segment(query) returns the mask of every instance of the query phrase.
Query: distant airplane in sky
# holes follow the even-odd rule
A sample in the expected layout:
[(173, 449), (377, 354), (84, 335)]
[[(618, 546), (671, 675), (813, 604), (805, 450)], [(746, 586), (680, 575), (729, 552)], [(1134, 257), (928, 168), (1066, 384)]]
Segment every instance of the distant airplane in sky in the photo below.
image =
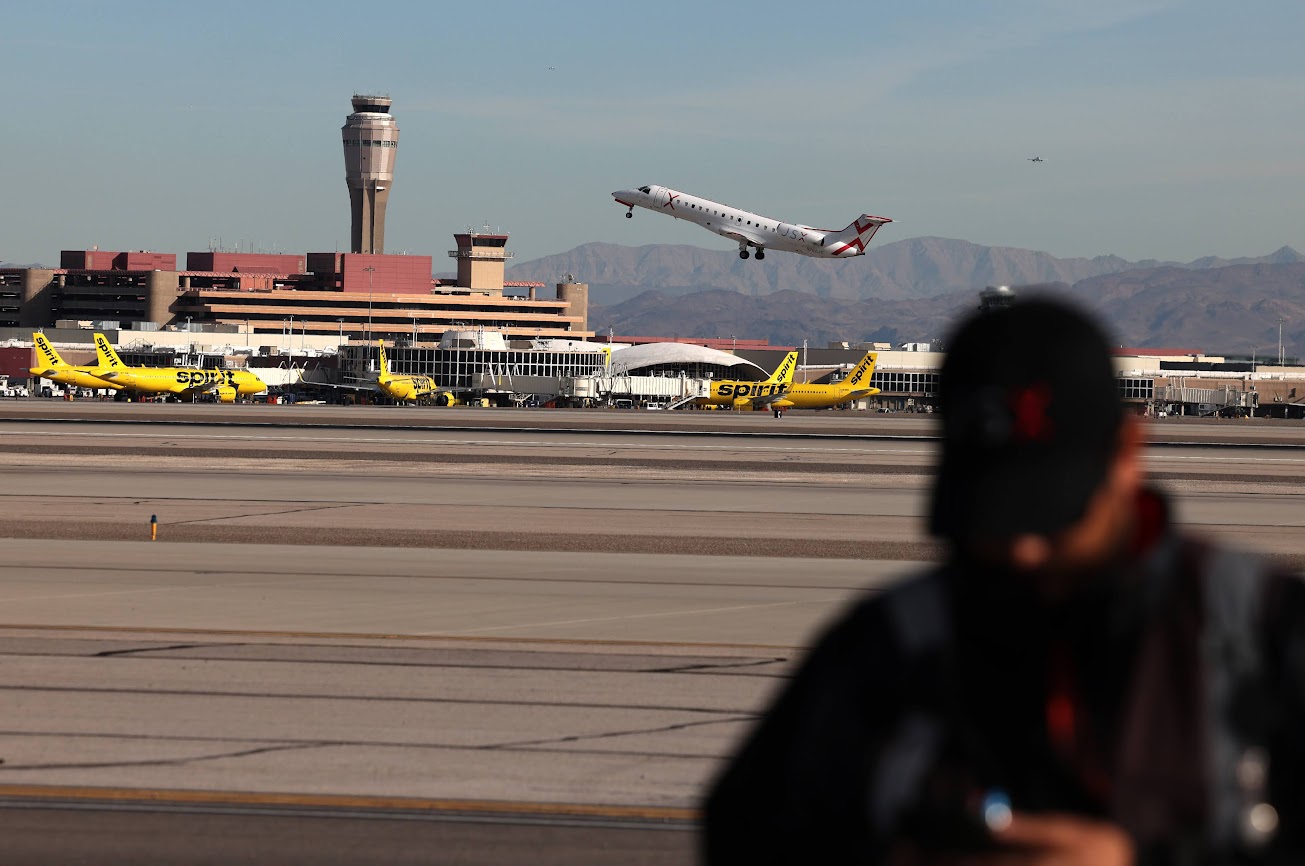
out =
[(1040, 157), (1036, 157), (1032, 158), (1028, 158), (1030, 159), (1027, 161), (1039, 163), (1045, 161)]
[(756, 249), (756, 259), (763, 260), (767, 249), (786, 251), (813, 257), (840, 258), (864, 255), (869, 242), (880, 227), (893, 221), (887, 218), (864, 214), (842, 230), (820, 229), (800, 224), (791, 224), (660, 186), (651, 185), (612, 193), (614, 200), (628, 208), (627, 218), (631, 217), (636, 206), (689, 221), (737, 242), (741, 259), (749, 259), (749, 247)]

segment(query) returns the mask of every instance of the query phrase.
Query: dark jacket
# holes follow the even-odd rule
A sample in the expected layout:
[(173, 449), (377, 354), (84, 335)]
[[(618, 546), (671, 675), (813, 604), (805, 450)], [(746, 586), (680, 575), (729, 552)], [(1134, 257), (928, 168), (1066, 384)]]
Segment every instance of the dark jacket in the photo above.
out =
[[(1114, 821), (1134, 836), (1141, 864), (1305, 862), (1301, 820), (1305, 797), (1305, 587), (1297, 580), (1175, 534), (1160, 496), (1148, 493), (1140, 504), (1136, 539), (1114, 565), (1090, 577), (1070, 603), (1048, 609), (1012, 577), (958, 558), (858, 605), (829, 629), (717, 781), (706, 800), (703, 852), (708, 864), (880, 863), (896, 845), (965, 852), (986, 844), (977, 807), (986, 792), (1002, 790), (1019, 812), (1067, 812)], [(1242, 838), (1243, 808), (1265, 801), (1277, 810), (1280, 826), (1267, 838)], [(1231, 760), (1267, 756), (1268, 788), (1236, 788)], [(1228, 585), (1254, 603), (1240, 622), (1225, 611), (1238, 606), (1212, 598)], [(1236, 662), (1239, 646), (1257, 658), (1252, 670)], [(1219, 648), (1218, 635), (1235, 632), (1231, 647)]]

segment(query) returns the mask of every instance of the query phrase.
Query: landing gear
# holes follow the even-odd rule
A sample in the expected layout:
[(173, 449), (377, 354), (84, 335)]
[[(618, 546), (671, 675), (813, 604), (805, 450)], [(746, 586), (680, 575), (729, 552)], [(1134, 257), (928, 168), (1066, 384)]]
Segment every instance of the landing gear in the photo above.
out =
[(631, 207), (624, 216), (628, 219), (632, 218), (633, 214), (633, 208)]
[(747, 249), (740, 249), (738, 254), (740, 259), (745, 259), (743, 260), (749, 259), (750, 255)]
[(755, 256), (758, 261), (764, 260), (765, 256), (764, 249), (759, 247), (756, 252)]

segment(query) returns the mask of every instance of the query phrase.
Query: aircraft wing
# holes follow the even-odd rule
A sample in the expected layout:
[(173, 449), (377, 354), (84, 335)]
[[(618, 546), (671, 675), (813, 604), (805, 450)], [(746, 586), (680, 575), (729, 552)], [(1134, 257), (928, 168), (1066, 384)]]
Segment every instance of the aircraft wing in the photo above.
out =
[(746, 398), (747, 403), (754, 406), (767, 406), (773, 403), (786, 399), (789, 395), (785, 392), (775, 394), (760, 396)]
[(338, 384), (307, 377), (301, 372), (299, 381), (304, 384), (348, 390), (374, 392), (379, 390), (375, 380), (361, 379), (348, 377), (354, 381), (367, 383), (365, 384)]
[(731, 239), (741, 244), (751, 244), (758, 245), (763, 247), (767, 245), (767, 239), (758, 234), (749, 232), (745, 230), (732, 229), (728, 230), (719, 230), (717, 233), (724, 237)]

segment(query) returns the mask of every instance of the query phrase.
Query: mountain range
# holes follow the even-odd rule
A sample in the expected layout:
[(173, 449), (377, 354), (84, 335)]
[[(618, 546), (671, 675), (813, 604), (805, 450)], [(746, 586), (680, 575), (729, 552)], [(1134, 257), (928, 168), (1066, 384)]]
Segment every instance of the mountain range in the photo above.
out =
[[(1290, 355), (1305, 350), (1305, 261), (1279, 264), (1246, 264), (1200, 269), (1170, 266), (1147, 268), (1083, 279), (1071, 286), (1062, 282), (1017, 288), (1018, 294), (1066, 293), (1100, 314), (1120, 345), (1159, 348), (1193, 348), (1211, 353), (1268, 356), (1277, 354), (1278, 318), (1285, 319), (1284, 340)], [(590, 305), (590, 327), (603, 334), (610, 328), (618, 335), (714, 338), (766, 338), (774, 345), (800, 345), (804, 338), (817, 347), (833, 341), (883, 341), (895, 343), (945, 338), (955, 318), (978, 306), (978, 290), (973, 287), (928, 298), (843, 300), (788, 289), (755, 298), (719, 288), (680, 296), (651, 290), (635, 298), (610, 306)]]
[(825, 260), (785, 254), (767, 257), (763, 262), (740, 260), (735, 252), (710, 250), (684, 245), (656, 245), (633, 247), (604, 243), (587, 243), (569, 251), (518, 264), (508, 271), (508, 279), (553, 282), (568, 273), (589, 284), (591, 301), (606, 305), (616, 304), (653, 289), (666, 295), (684, 295), (716, 289), (756, 296), (791, 290), (831, 299), (852, 301), (872, 298), (890, 300), (932, 297), (985, 286), (1059, 282), (1072, 285), (1099, 276), (1167, 267), (1189, 270), (1206, 270), (1236, 265), (1287, 264), (1305, 261), (1305, 256), (1286, 246), (1264, 257), (1233, 259), (1206, 257), (1189, 262), (1129, 261), (1111, 254), (1092, 258), (1058, 258), (1044, 252), (1006, 247), (990, 247), (955, 239), (922, 237), (875, 246), (865, 256), (847, 260)]

